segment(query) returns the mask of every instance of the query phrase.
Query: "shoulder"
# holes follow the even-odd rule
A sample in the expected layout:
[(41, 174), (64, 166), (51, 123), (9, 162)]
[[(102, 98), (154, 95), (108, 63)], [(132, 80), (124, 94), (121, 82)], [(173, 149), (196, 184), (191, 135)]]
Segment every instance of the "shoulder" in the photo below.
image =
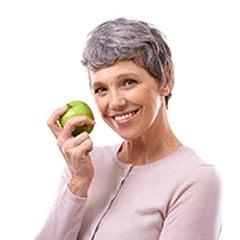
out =
[(185, 184), (193, 184), (197, 186), (195, 187), (199, 190), (205, 191), (205, 190), (209, 191), (207, 192), (220, 191), (221, 187), (221, 179), (214, 165), (202, 164), (192, 171), (192, 173), (184, 180)]
[(175, 155), (171, 165), (172, 169), (174, 169), (175, 177), (174, 176), (175, 182), (174, 186), (172, 190), (177, 195), (182, 194), (185, 192), (196, 194), (206, 194), (210, 192), (215, 192), (216, 195), (219, 195), (221, 191), (221, 179), (214, 165), (208, 163), (200, 157), (195, 151), (190, 148), (184, 147), (182, 151)]
[[(205, 184), (214, 183), (220, 183), (220, 177), (214, 165), (210, 164), (206, 161), (201, 158), (195, 151), (190, 148), (186, 147), (186, 151), (182, 154), (183, 166), (186, 165), (186, 168), (190, 171), (186, 171), (185, 179), (181, 179), (185, 182), (191, 181), (195, 183), (203, 183), (201, 184), (207, 183)], [(191, 166), (190, 168), (188, 167)]]
[(220, 177), (214, 165), (210, 164), (206, 161), (201, 158), (193, 149), (186, 147), (186, 151), (182, 154), (183, 166), (187, 168), (186, 174), (182, 180), (182, 183), (187, 182), (191, 182), (197, 184), (206, 185), (210, 186), (210, 184), (215, 185), (219, 185), (220, 183)]
[(210, 203), (216, 204), (220, 203), (221, 197), (221, 180), (219, 175), (217, 171), (213, 165), (202, 164), (197, 166), (180, 180), (173, 190), (172, 200), (179, 201), (180, 199), (189, 202), (196, 202), (194, 203), (201, 202), (201, 204), (207, 203), (205, 205)]
[[(221, 225), (221, 187), (220, 178), (214, 166), (204, 163), (197, 166), (179, 179), (177, 183), (172, 190), (167, 206), (167, 216), (166, 220), (165, 231), (162, 235), (167, 236), (166, 238), (172, 237), (176, 235), (182, 239), (186, 237), (193, 239), (196, 235), (203, 239), (217, 239)], [(178, 224), (171, 224), (174, 222)]]

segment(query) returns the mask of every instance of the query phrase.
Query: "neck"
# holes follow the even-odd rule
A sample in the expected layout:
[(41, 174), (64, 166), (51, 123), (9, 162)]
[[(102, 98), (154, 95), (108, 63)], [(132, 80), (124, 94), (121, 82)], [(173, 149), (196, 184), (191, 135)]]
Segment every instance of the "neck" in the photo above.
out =
[(181, 142), (177, 139), (170, 127), (167, 117), (166, 110), (165, 108), (161, 108), (160, 113), (155, 122), (150, 129), (147, 130), (144, 134), (137, 138), (132, 140), (126, 140), (123, 144), (118, 156), (121, 161), (126, 163), (130, 163), (138, 165), (146, 164), (155, 161), (159, 160), (169, 155), (175, 151), (182, 146)]

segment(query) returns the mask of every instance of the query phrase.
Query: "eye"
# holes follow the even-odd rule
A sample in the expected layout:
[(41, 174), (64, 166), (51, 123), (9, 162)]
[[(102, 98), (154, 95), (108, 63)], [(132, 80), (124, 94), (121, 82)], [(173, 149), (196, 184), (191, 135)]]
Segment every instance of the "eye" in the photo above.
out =
[(137, 81), (133, 79), (127, 79), (125, 80), (124, 80), (123, 84), (125, 87), (130, 88), (136, 85), (137, 83)]
[(94, 94), (98, 95), (102, 95), (108, 90), (104, 87), (99, 87), (95, 89), (94, 90)]

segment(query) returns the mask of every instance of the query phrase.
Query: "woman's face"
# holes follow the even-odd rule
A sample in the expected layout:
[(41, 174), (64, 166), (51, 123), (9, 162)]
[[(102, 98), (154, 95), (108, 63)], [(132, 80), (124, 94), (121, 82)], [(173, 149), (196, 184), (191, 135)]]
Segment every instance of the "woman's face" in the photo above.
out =
[(158, 116), (162, 100), (161, 94), (161, 90), (158, 83), (156, 81), (144, 68), (140, 67), (130, 60), (121, 61), (109, 67), (104, 68), (94, 72), (90, 72), (91, 88), (95, 98), (96, 103), (105, 122), (117, 133), (126, 140), (131, 140), (140, 136), (145, 132), (152, 127)]

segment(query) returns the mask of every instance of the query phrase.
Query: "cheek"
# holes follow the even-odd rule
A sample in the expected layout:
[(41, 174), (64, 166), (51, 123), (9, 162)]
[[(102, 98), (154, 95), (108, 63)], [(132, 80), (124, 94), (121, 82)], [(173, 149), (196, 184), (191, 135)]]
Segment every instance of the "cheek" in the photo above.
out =
[(127, 101), (130, 102), (138, 104), (142, 105), (140, 104), (143, 102), (143, 98), (144, 92), (142, 91), (138, 91), (134, 90), (136, 91), (130, 91), (124, 96)]
[(97, 106), (98, 109), (103, 116), (106, 108), (106, 100), (105, 102), (103, 98), (95, 97), (95, 102)]

